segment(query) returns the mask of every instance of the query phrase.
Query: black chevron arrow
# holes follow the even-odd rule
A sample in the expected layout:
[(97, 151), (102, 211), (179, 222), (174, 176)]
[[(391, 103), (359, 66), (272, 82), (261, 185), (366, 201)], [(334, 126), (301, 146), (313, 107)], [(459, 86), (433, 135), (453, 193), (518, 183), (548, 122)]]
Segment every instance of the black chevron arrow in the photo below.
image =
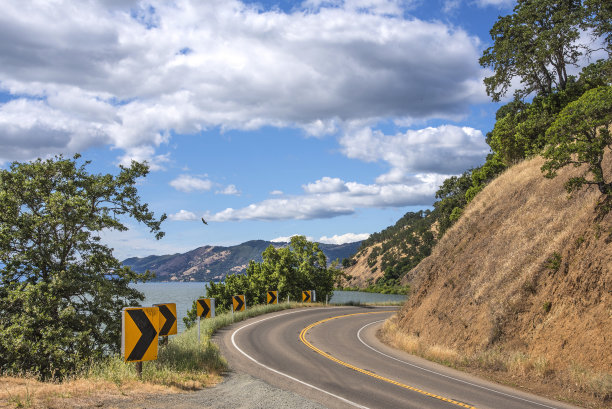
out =
[(159, 336), (167, 336), (176, 320), (176, 318), (174, 315), (166, 305), (160, 304), (162, 305), (157, 305), (161, 314), (165, 317), (165, 322), (163, 326), (159, 332)]
[(237, 302), (237, 307), (236, 305), (235, 311), (242, 311), (244, 304), (244, 300), (243, 302), (242, 297), (238, 296), (233, 296), (234, 300)]
[(274, 291), (269, 291), (268, 294), (270, 298), (270, 300), (269, 304), (274, 304), (276, 301), (277, 297)]
[(310, 300), (310, 292), (308, 291), (303, 291), (304, 301), (305, 302), (309, 302)]
[(133, 310), (126, 310), (133, 321), (141, 332), (141, 336), (133, 349), (127, 359), (127, 361), (136, 361), (141, 360), (152, 342), (157, 340), (157, 331), (143, 310), (139, 309)]
[(209, 312), (210, 312), (210, 308), (206, 302), (202, 299), (198, 299), (197, 301), (202, 308), (203, 310), (202, 314), (199, 316), (205, 318), (207, 317)]

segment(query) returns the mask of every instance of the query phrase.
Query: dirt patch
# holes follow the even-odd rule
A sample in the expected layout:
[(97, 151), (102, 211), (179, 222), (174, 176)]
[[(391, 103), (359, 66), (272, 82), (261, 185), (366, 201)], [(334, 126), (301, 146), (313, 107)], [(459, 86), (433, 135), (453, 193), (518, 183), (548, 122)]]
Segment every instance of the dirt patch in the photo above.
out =
[(111, 382), (84, 380), (69, 381), (61, 384), (45, 383), (23, 378), (0, 378), (0, 408), (70, 409), (91, 408), (122, 409), (191, 409), (195, 408), (226, 409), (246, 408), (255, 409), (326, 409), (322, 405), (308, 400), (297, 394), (273, 387), (262, 381), (245, 374), (229, 373), (222, 378), (222, 382), (215, 386), (189, 392), (176, 388), (166, 387), (139, 382), (133, 382), (119, 387)]

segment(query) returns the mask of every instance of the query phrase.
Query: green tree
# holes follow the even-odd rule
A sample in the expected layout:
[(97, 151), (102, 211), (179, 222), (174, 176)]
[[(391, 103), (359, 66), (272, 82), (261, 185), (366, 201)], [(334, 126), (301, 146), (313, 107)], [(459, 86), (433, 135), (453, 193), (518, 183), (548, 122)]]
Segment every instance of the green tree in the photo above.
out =
[(600, 192), (608, 196), (612, 195), (612, 180), (606, 178), (602, 164), (606, 152), (610, 153), (612, 145), (612, 137), (610, 133), (610, 127), (612, 123), (612, 86), (602, 86), (585, 92), (579, 99), (567, 105), (560, 114), (546, 133), (549, 144), (543, 155), (547, 160), (541, 168), (547, 178), (555, 178), (558, 170), (569, 165), (577, 167), (585, 166), (585, 171), (583, 175), (570, 178), (565, 185), (568, 192), (576, 191), (586, 185), (596, 185)]
[[(216, 283), (212, 282), (207, 285), (207, 296), (213, 298), (220, 311), (226, 311), (230, 309), (232, 296), (238, 294), (245, 294), (247, 306), (265, 303), (267, 290), (279, 290), (279, 299), (283, 300), (289, 295), (292, 301), (301, 300), (301, 291), (306, 290), (315, 290), (317, 299), (322, 300), (333, 294), (333, 288), (340, 271), (334, 264), (328, 267), (326, 257), (318, 244), (307, 240), (304, 236), (293, 236), (287, 247), (277, 248), (270, 246), (262, 253), (262, 262), (250, 261), (244, 275), (238, 274), (228, 275), (223, 283)], [(196, 320), (195, 303), (184, 319), (186, 326), (190, 327)]]
[(588, 29), (593, 29), (593, 34), (597, 37), (603, 37), (608, 54), (612, 53), (612, 3), (608, 0), (585, 0), (587, 15), (586, 24), (583, 26)]
[(471, 187), (472, 182), (471, 171), (466, 171), (460, 176), (453, 176), (445, 180), (436, 193), (435, 198), (440, 199), (433, 204), (437, 212), (439, 223), (438, 229), (440, 236), (444, 234), (449, 227), (459, 218), (461, 211), (467, 204), (466, 195), (467, 190)]
[(467, 190), (465, 195), (467, 203), (471, 202), (478, 193), (492, 180), (504, 171), (507, 167), (499, 155), (494, 153), (495, 154), (489, 154), (485, 163), (480, 167), (473, 170), (471, 174), (472, 182), (471, 187)]
[(482, 66), (493, 70), (493, 75), (484, 79), (488, 95), (495, 101), (499, 101), (511, 87), (513, 78), (519, 78), (523, 86), (516, 94), (517, 98), (522, 98), (534, 92), (540, 95), (549, 95), (554, 89), (565, 90), (568, 78), (567, 67), (576, 64), (581, 55), (592, 51), (577, 42), (586, 19), (585, 9), (580, 0), (518, 0), (512, 14), (499, 17), (490, 31), (494, 44), (485, 50), (479, 62)]
[(128, 286), (130, 282), (149, 279), (149, 273), (137, 274), (113, 257), (112, 249), (102, 243), (99, 235), (102, 230), (128, 230), (120, 218), (131, 217), (147, 225), (159, 240), (163, 235), (159, 228), (166, 215), (157, 220), (145, 204), (141, 203), (135, 186), (138, 179), (148, 173), (147, 165), (133, 162), (129, 168), (123, 167), (117, 176), (106, 174), (91, 175), (86, 170), (87, 162), (77, 167), (78, 154), (71, 160), (60, 156), (53, 159), (11, 164), (9, 169), (0, 171), (0, 372), (35, 372), (42, 378), (61, 378), (75, 371), (84, 363), (118, 350), (120, 346), (122, 308), (142, 300), (142, 294)]
[(612, 80), (612, 66), (610, 60), (601, 60), (584, 67), (578, 79), (572, 76), (568, 77), (565, 90), (556, 90), (547, 96), (541, 95), (535, 96), (529, 104), (517, 98), (505, 105), (499, 108), (496, 114), (496, 122), (492, 131), (487, 134), (487, 142), (503, 162), (508, 166), (527, 157), (541, 153), (547, 143), (545, 134), (563, 108), (580, 97), (583, 93), (590, 89), (610, 84)]

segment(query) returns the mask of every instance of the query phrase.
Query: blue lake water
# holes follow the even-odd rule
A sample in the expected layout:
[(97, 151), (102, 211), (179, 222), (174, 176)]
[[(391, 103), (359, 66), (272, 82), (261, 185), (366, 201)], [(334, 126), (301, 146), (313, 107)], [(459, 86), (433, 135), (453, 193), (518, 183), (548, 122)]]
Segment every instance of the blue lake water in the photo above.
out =
[[(132, 286), (140, 291), (145, 295), (145, 299), (142, 305), (147, 306), (160, 303), (176, 303), (178, 319), (178, 332), (182, 332), (184, 329), (183, 319), (186, 315), (188, 310), (191, 309), (193, 301), (206, 295), (205, 286), (206, 283), (200, 282), (166, 282), (162, 283), (143, 283), (133, 284)], [(403, 295), (382, 294), (351, 291), (336, 291), (329, 302), (336, 303), (359, 302), (363, 303), (404, 301), (407, 297)]]

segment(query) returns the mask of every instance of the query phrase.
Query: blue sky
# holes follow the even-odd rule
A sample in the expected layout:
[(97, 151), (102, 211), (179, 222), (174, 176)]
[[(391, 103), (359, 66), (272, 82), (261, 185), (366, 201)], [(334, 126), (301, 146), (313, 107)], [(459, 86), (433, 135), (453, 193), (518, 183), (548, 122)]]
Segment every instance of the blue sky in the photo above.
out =
[(202, 245), (231, 245), (254, 239), (274, 240), (300, 233), (320, 242), (339, 243), (357, 240), (391, 225), (406, 212), (431, 207), (436, 189), (445, 178), (482, 164), (488, 151), (484, 136), (492, 127), (497, 105), (490, 103), (481, 80), (490, 73), (480, 67), (477, 60), (490, 42), (488, 32), (498, 16), (511, 12), (513, 2), (490, 0), (421, 0), (271, 1), (261, 2), (176, 0), (172, 1), (93, 0), (87, 1), (5, 1), (0, 19), (0, 165), (58, 154), (70, 155), (80, 151), (92, 171), (117, 173), (117, 166), (133, 159), (149, 161), (152, 171), (139, 185), (141, 196), (157, 214), (168, 213), (169, 219), (162, 225), (167, 237), (158, 242), (137, 223), (128, 220), (129, 233), (104, 232), (104, 239), (120, 258), (187, 251)]

